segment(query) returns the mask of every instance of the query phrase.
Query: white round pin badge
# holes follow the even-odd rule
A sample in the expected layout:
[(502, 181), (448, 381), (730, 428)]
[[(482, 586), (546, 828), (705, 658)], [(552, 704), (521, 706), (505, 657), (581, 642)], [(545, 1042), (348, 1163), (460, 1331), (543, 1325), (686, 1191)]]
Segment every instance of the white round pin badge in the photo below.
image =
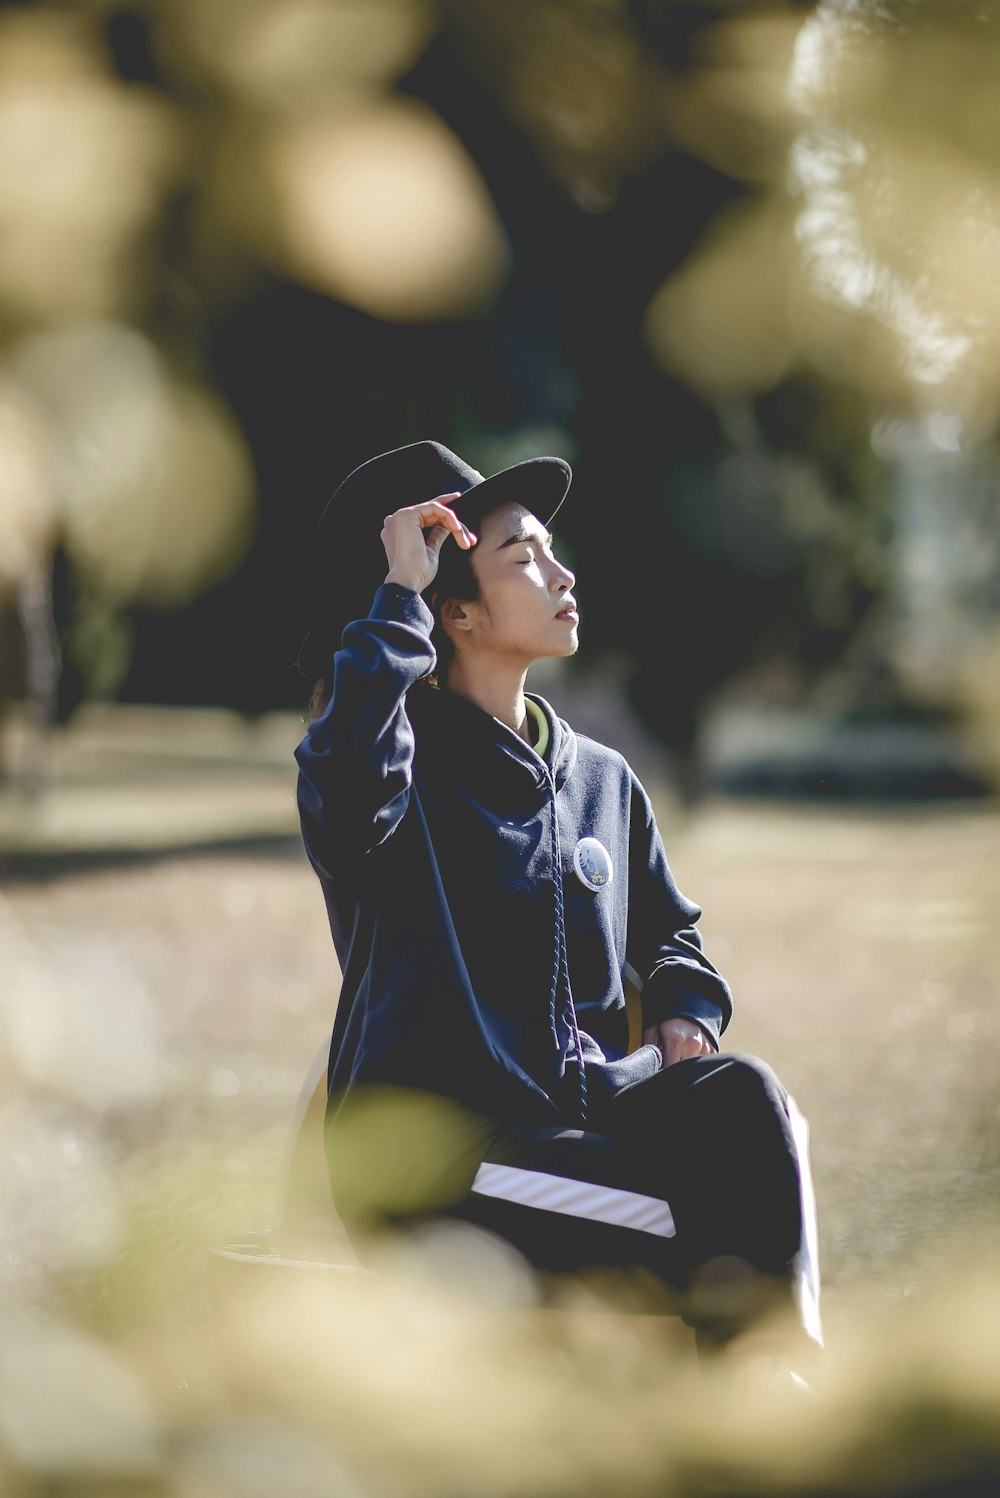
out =
[(613, 862), (610, 853), (598, 839), (593, 837), (585, 837), (580, 839), (574, 850), (574, 868), (578, 878), (585, 887), (596, 893), (612, 882), (614, 874)]

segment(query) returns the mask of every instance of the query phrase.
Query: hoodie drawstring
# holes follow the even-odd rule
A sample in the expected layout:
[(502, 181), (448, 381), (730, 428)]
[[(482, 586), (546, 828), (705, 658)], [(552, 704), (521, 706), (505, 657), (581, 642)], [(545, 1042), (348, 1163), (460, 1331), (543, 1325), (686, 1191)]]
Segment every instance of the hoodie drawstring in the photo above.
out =
[(551, 1029), (557, 1051), (561, 1050), (558, 1028), (557, 1006), (560, 987), (563, 986), (567, 1005), (572, 1050), (567, 1057), (574, 1051), (579, 1075), (580, 1122), (587, 1121), (587, 1090), (585, 1064), (570, 980), (565, 925), (561, 852), (558, 824), (554, 778), (547, 774), (546, 778), (551, 798), (551, 836), (550, 840), (553, 875), (555, 933), (555, 951), (549, 1003)]

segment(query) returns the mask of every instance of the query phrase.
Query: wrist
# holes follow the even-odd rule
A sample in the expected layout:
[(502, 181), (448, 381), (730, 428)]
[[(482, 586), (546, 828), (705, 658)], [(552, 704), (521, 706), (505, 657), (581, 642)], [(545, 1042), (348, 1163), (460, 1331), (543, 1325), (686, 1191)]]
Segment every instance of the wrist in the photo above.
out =
[(419, 595), (427, 584), (423, 581), (416, 578), (402, 570), (392, 569), (384, 579), (384, 585), (396, 585), (410, 590)]

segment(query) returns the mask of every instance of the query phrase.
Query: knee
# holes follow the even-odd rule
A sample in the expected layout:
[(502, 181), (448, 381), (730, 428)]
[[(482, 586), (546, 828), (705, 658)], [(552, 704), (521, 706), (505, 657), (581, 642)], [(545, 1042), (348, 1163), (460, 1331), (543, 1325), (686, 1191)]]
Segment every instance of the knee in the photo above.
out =
[(748, 1099), (763, 1100), (773, 1107), (780, 1107), (784, 1112), (787, 1092), (774, 1070), (766, 1063), (757, 1057), (747, 1053), (725, 1053), (719, 1059), (725, 1063), (721, 1074), (725, 1079), (725, 1084), (732, 1092)]

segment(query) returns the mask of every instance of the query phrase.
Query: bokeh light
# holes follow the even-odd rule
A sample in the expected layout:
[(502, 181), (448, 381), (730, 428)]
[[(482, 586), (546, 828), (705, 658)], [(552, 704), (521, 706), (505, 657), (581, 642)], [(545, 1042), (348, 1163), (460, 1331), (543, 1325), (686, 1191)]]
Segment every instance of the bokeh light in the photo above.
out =
[(292, 125), (278, 132), (267, 153), (267, 167), (276, 213), (271, 223), (274, 250), (291, 269), (315, 285), (380, 317), (409, 320), (465, 315), (481, 307), (496, 294), (507, 266), (507, 250), (501, 228), (476, 170), (455, 137), (428, 110), (411, 103), (396, 103)]
[(301, 108), (305, 101), (324, 103), (339, 89), (378, 85), (394, 79), (416, 58), (430, 31), (432, 13), (424, 0), (177, 0), (161, 9), (159, 25), (165, 51), (174, 66), (206, 82), (232, 91), (244, 100), (274, 107)]
[[(1000, 345), (996, 290), (989, 270), (1000, 242), (996, 133), (989, 128), (997, 106), (991, 66), (983, 64), (997, 44), (996, 18), (983, 11), (931, 7), (925, 27), (906, 28), (906, 7), (851, 6), (825, 0), (801, 27), (789, 80), (789, 94), (802, 120), (789, 155), (791, 186), (803, 200), (796, 227), (817, 295), (843, 311), (841, 372), (849, 356), (846, 345), (858, 317), (873, 317), (892, 335), (894, 367), (908, 384), (911, 403), (926, 411), (930, 402), (957, 411), (977, 431), (988, 431), (996, 421), (998, 393), (995, 372)], [(885, 352), (870, 371), (864, 363), (854, 378), (873, 380), (875, 394), (892, 394)]]
[(50, 323), (66, 316), (104, 314), (137, 301), (146, 272), (145, 245), (168, 188), (176, 179), (182, 155), (178, 120), (163, 100), (150, 92), (124, 88), (109, 75), (106, 61), (79, 19), (53, 13), (8, 12), (0, 16), (0, 313), (6, 322), (36, 319)]
[(710, 394), (752, 394), (772, 389), (794, 368), (798, 355), (794, 326), (795, 313), (802, 294), (802, 273), (796, 252), (791, 211), (786, 204), (756, 202), (739, 205), (718, 219), (690, 262), (664, 284), (646, 311), (646, 333), (653, 353), (670, 369), (695, 388)]
[(65, 544), (81, 572), (104, 595), (118, 602), (140, 599), (159, 605), (185, 602), (233, 567), (249, 539), (253, 516), (252, 473), (242, 437), (216, 395), (172, 376), (151, 342), (137, 331), (117, 324), (95, 324), (35, 335), (12, 350), (7, 366), (8, 378), (32, 407), (45, 434), (46, 466)]

